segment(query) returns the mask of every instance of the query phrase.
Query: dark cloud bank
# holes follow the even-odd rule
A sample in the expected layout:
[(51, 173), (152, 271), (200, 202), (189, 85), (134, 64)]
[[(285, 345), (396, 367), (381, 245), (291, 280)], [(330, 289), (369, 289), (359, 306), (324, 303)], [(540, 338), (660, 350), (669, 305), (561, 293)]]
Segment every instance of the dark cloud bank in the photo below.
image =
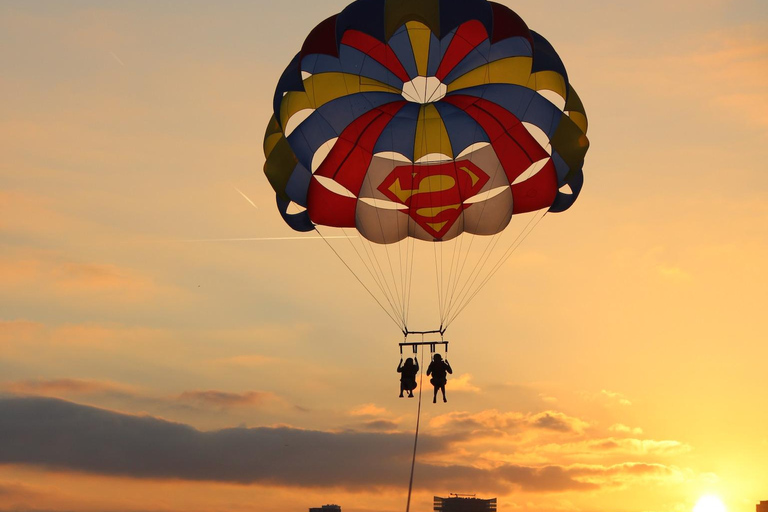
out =
[[(235, 428), (204, 432), (183, 424), (175, 423), (148, 416), (132, 416), (52, 398), (0, 396), (0, 463), (32, 464), (60, 469), (139, 478), (168, 478), (308, 487), (345, 487), (349, 489), (368, 490), (372, 488), (407, 485), (413, 439), (411, 434), (346, 431), (342, 432), (325, 432), (288, 428)], [(437, 488), (470, 487), (479, 491), (498, 492), (514, 489), (542, 492), (591, 489), (596, 486), (573, 479), (577, 474), (559, 466), (535, 467), (508, 465), (486, 470), (462, 465), (441, 466), (420, 463), (416, 469), (421, 485)], [(453, 438), (422, 435), (419, 440), (419, 454), (450, 451)]]

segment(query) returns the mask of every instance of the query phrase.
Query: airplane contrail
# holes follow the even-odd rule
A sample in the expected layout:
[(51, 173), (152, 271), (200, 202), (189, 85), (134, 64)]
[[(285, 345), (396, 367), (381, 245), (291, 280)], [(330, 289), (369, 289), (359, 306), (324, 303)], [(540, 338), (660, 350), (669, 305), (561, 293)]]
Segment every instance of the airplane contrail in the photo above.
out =
[(115, 53), (110, 51), (110, 54), (120, 65), (125, 66), (125, 64)]
[(233, 187), (237, 192), (251, 204), (254, 208), (258, 209), (258, 206), (247, 196), (240, 190), (236, 187)]

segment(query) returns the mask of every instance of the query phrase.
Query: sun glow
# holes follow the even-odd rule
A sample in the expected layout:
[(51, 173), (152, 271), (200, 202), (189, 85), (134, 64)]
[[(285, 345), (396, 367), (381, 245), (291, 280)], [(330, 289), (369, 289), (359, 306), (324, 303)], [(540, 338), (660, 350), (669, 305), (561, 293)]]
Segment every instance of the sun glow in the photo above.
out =
[(727, 512), (726, 508), (722, 501), (716, 496), (710, 495), (705, 495), (700, 498), (693, 509), (693, 512)]

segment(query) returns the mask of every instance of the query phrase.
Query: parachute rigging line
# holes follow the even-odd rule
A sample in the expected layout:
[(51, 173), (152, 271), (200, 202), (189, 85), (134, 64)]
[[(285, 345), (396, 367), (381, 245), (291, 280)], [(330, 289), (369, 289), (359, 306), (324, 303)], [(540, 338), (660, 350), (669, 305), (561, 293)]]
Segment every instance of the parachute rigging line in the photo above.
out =
[[(372, 268), (377, 272), (374, 278), (377, 282), (381, 291), (387, 299), (393, 312), (397, 315), (397, 311), (402, 309), (400, 298), (398, 294), (393, 292), (389, 285), (389, 281), (383, 270), (383, 267), (373, 247), (371, 242), (363, 237), (361, 243)], [(401, 311), (399, 315), (401, 322), (405, 325), (404, 316)], [(390, 260), (390, 275), (394, 277), (394, 272), (391, 267), (391, 258)], [(393, 278), (393, 286), (397, 293), (397, 288)], [(387, 258), (389, 259), (388, 249), (384, 249), (387, 253)]]
[(383, 305), (375, 295), (357, 274), (339, 254), (335, 249), (315, 226), (314, 229), (338, 258), (375, 301), (395, 324), (401, 329), (405, 329), (404, 325), (396, 319), (394, 315)]
[(515, 239), (498, 262), (494, 266), (489, 273), (472, 293), (464, 300), (463, 298), (461, 305), (453, 314), (446, 324), (446, 328), (468, 305), (498, 271), (536, 227), (547, 214), (546, 210), (537, 220), (534, 216), (524, 229)]
[[(463, 260), (445, 316), (445, 318), (441, 318), (441, 323), (447, 324), (452, 321), (456, 315), (452, 315), (454, 311), (464, 309), (464, 300), (470, 295), (474, 298), (474, 293), (470, 293), (476, 281), (486, 267), (496, 247), (502, 238), (501, 232), (498, 232), (490, 237), (480, 256), (473, 266), (460, 288), (458, 288), (468, 259)], [(521, 234), (530, 225), (531, 219), (528, 223), (517, 235), (512, 244), (514, 245), (516, 241), (520, 238)], [(471, 237), (468, 252), (474, 243), (476, 237)], [(510, 215), (513, 207), (511, 204), (509, 208)], [(480, 214), (485, 211), (485, 204)]]
[[(419, 386), (419, 392), (417, 414), (413, 452), (408, 491), (406, 508), (406, 512), (410, 512), (410, 504), (412, 492), (416, 456), (419, 431), (422, 396), (422, 392), (423, 386), (422, 386), (424, 371), (423, 372), (424, 358), (424, 344), (421, 347), (421, 362)], [(422, 336), (422, 342), (423, 340), (423, 334)]]

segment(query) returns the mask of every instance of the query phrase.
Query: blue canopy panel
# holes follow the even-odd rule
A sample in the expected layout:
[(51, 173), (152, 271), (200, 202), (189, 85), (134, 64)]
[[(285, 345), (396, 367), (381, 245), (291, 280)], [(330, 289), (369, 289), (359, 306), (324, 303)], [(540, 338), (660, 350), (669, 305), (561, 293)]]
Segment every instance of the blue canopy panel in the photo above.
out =
[(558, 191), (554, 201), (549, 210), (554, 213), (560, 213), (571, 207), (578, 197), (582, 189), (584, 181), (583, 170), (580, 168), (576, 170), (573, 170), (569, 176), (566, 184), (570, 186), (572, 193), (566, 193)]
[(286, 185), (285, 192), (292, 201), (306, 208), (307, 204), (307, 195), (312, 173), (300, 163), (297, 163)]
[(442, 38), (438, 38), (434, 33), (431, 32), (427, 71), (428, 76), (435, 76), (445, 54), (456, 32), (456, 28)]
[(375, 60), (359, 50), (342, 44), (339, 51), (339, 57), (317, 54), (309, 55), (302, 60), (302, 70), (312, 74), (317, 74), (327, 72), (340, 72), (367, 77), (397, 88), (402, 89), (403, 82), (397, 76)]
[(551, 156), (554, 164), (558, 181), (558, 186), (560, 187), (564, 186), (567, 182), (567, 176), (571, 170), (567, 163), (564, 161), (557, 151), (553, 149)]
[(287, 210), (291, 203), (291, 201), (287, 201), (281, 198), (278, 194), (276, 197), (277, 206), (280, 213), (285, 222), (293, 229), (300, 232), (314, 231), (314, 225), (310, 219), (308, 212), (305, 210), (299, 213), (293, 214), (288, 213)]
[(440, 28), (441, 34), (447, 34), (466, 21), (476, 19), (484, 25), (488, 34), (492, 34), (493, 24), (493, 15), (491, 5), (485, 0), (441, 0), (440, 5)]
[(365, 92), (340, 97), (321, 106), (317, 109), (292, 132), (287, 138), (297, 158), (306, 168), (311, 169), (312, 158), (319, 147), (328, 140), (338, 137), (349, 124), (362, 115), (379, 106), (396, 101), (402, 101), (402, 96), (391, 93), (381, 92)]
[(534, 45), (533, 43), (534, 52), (533, 56), (532, 73), (543, 71), (553, 71), (559, 73), (564, 79), (567, 85), (569, 83), (568, 76), (564, 64), (551, 44), (542, 36), (534, 31), (530, 31), (533, 37)]
[(418, 74), (417, 67), (409, 35), (405, 25), (397, 29), (388, 42), (389, 45), (408, 74), (410, 78), (415, 78)]
[(532, 57), (533, 53), (532, 47), (529, 41), (525, 38), (521, 36), (516, 36), (502, 40), (491, 45), (490, 61), (493, 61), (508, 57), (524, 56), (525, 57)]
[(300, 124), (287, 138), (290, 146), (299, 162), (306, 168), (311, 168), (311, 163), (314, 155), (318, 148), (327, 141), (338, 136), (337, 132), (334, 128), (322, 114), (316, 111)]
[(563, 115), (560, 109), (538, 93), (526, 87), (512, 84), (489, 84), (459, 90), (449, 93), (449, 95), (464, 95), (480, 97), (497, 104), (509, 111), (522, 121), (533, 124), (539, 128), (551, 139), (555, 132)]
[(373, 58), (358, 50), (342, 44), (341, 51), (341, 57), (343, 61), (349, 60), (359, 67), (354, 71), (345, 69), (345, 72), (354, 73), (364, 77), (379, 81), (402, 90), (403, 82), (397, 75), (378, 62)]
[(482, 142), (490, 142), (490, 138), (480, 125), (470, 116), (465, 112), (459, 108), (447, 103), (439, 102), (434, 105), (440, 115), (447, 132), (455, 158), (460, 153), (469, 146), (475, 143)]
[(418, 104), (412, 103), (408, 103), (397, 113), (382, 132), (377, 141), (374, 147), (373, 154), (390, 151), (402, 154), (413, 161), (414, 151), (414, 143), (420, 108)]
[(279, 125), (280, 122), (280, 107), (284, 94), (290, 91), (304, 91), (303, 82), (300, 70), (300, 54), (296, 54), (284, 71), (278, 82), (273, 99), (273, 104), (274, 116)]

